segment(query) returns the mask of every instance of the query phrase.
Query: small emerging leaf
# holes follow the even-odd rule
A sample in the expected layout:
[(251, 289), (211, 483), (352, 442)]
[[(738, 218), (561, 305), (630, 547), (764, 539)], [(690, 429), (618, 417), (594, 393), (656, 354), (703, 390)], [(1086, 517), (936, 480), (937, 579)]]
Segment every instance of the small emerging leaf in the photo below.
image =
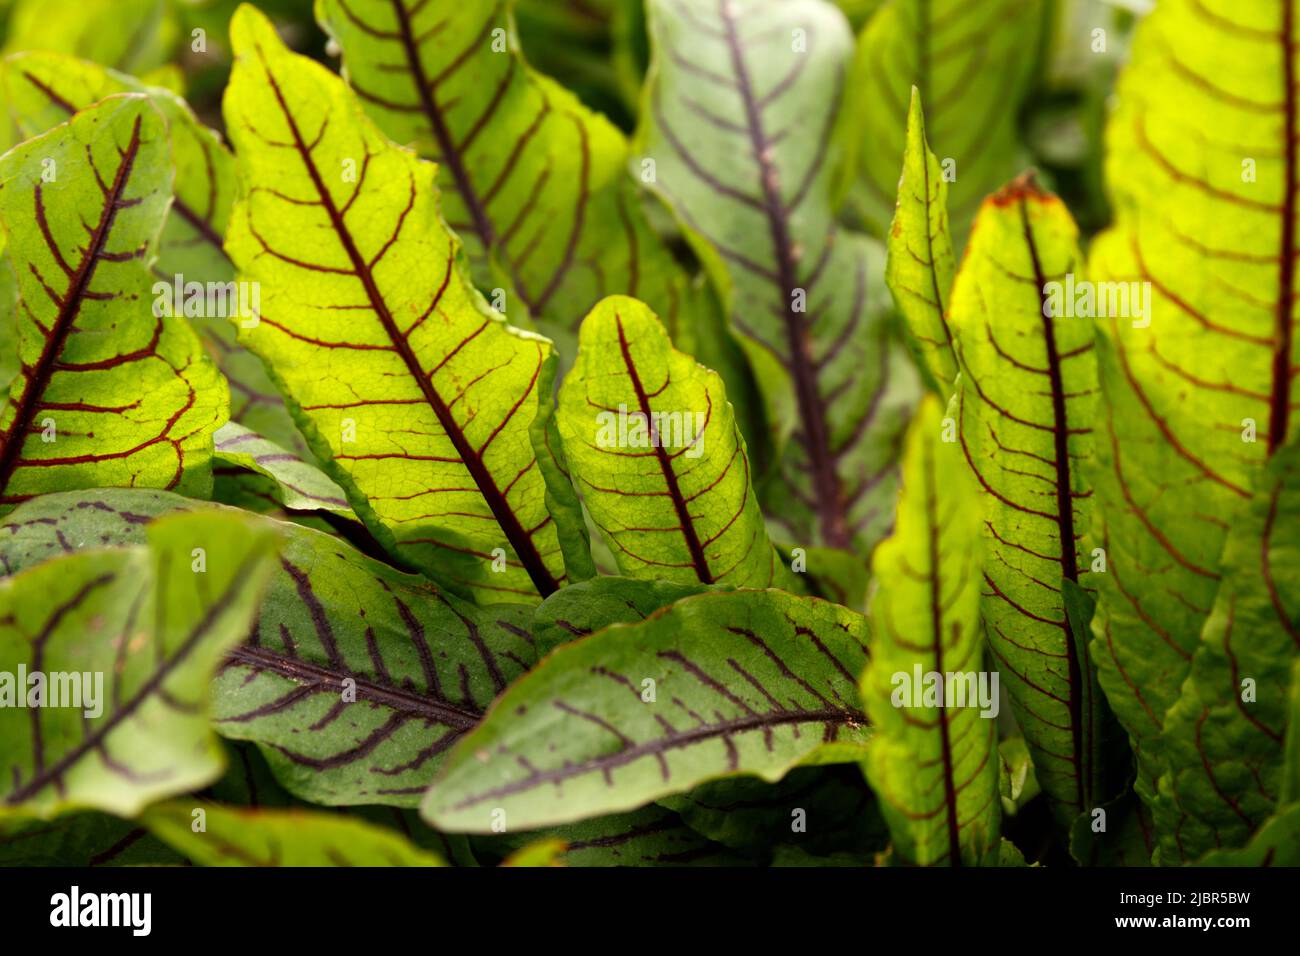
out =
[(754, 587), (785, 584), (789, 578), (769, 540), (751, 480), (749, 458), (720, 376), (674, 348), (658, 319), (642, 302), (613, 296), (599, 304), (582, 324), (577, 362), (561, 388), (556, 419), (570, 469), (591, 516), (607, 539), (622, 574), (633, 577)]
[(996, 698), (986, 701), (993, 713), (982, 710), (977, 688), (989, 678), (982, 668), (982, 636), (980, 624), (981, 506), (973, 483), (964, 471), (955, 445), (941, 441), (941, 405), (931, 396), (924, 401), (909, 434), (903, 465), (903, 488), (895, 531), (876, 551), (873, 560), (874, 592), (868, 603), (873, 635), (871, 661), (862, 676), (862, 693), (875, 734), (864, 765), (894, 838), (894, 850), (904, 862), (922, 865), (980, 865), (997, 861), (1000, 811), (996, 746)]

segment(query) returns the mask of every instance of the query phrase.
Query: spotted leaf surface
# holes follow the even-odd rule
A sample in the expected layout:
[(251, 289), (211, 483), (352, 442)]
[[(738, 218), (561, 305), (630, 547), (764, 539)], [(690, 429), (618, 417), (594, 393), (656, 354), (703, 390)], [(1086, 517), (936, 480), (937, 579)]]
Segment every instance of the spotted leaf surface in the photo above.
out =
[(854, 682), (866, 660), (863, 618), (836, 605), (774, 591), (702, 594), (682, 601), (640, 623), (614, 626), (552, 652), (540, 665), (509, 688), (477, 730), (457, 747), (426, 797), (421, 812), (435, 827), (453, 832), (489, 833), (501, 811), (509, 828), (531, 829), (634, 808), (715, 778), (748, 773), (774, 782), (802, 761), (859, 759), (868, 735)]
[[(433, 167), (390, 143), (365, 116), (342, 82), (319, 65), (288, 51), (263, 16), (245, 5), (231, 21), (237, 61), (224, 101), (228, 125), (239, 159), (241, 193), (226, 244), (244, 279), (263, 282), (261, 321), (253, 329), (241, 329), (241, 338), (273, 368), (290, 405), (316, 452), (377, 538), (463, 593), (493, 600), (530, 600), (551, 593), (568, 578), (562, 546), (570, 548), (581, 568), (590, 563), (573, 493), (552, 457), (539, 414), (554, 374), (555, 358), (549, 341), (513, 329), (483, 301), (461, 270), (458, 242), (439, 218)], [(554, 509), (559, 521), (573, 525), (558, 531), (547, 498), (569, 500)]]

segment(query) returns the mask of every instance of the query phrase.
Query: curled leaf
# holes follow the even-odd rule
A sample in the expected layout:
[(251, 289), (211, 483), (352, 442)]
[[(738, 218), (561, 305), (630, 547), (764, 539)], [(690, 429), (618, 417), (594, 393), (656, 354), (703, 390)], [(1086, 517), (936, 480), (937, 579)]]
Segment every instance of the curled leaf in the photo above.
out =
[(770, 542), (752, 483), (748, 455), (720, 376), (674, 348), (658, 319), (642, 302), (614, 296), (598, 305), (582, 324), (578, 360), (560, 390), (557, 423), (570, 469), (592, 518), (604, 534), (623, 575), (678, 582), (763, 587), (785, 582), (788, 576)]

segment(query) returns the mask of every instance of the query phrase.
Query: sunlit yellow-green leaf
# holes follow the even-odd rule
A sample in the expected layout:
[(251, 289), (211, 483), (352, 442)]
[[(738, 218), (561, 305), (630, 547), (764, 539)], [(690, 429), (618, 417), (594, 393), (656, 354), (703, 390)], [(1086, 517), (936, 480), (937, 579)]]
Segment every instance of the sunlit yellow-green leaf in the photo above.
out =
[(212, 432), (226, 419), (228, 399), (225, 386), (188, 325), (154, 311), (149, 266), (170, 198), (172, 173), (165, 120), (144, 96), (115, 96), (7, 153), (0, 162), (0, 221), (6, 235), (6, 250), (18, 284), (18, 346), (21, 371), (10, 384), (0, 419), (0, 508), (46, 491), (101, 486), (156, 487), (201, 494), (211, 487)]
[(946, 314), (955, 268), (948, 222), (947, 201), (948, 187), (938, 162), (927, 143), (919, 91), (913, 87), (897, 204), (888, 237), (886, 279), (905, 322), (908, 342), (930, 387), (944, 400), (949, 396), (958, 371), (952, 336)]
[(377, 538), (463, 593), (496, 600), (533, 598), (551, 593), (568, 578), (562, 547), (585, 574), (590, 562), (572, 488), (555, 459), (545, 418), (556, 361), (550, 342), (511, 327), (485, 303), (462, 272), (458, 242), (439, 217), (433, 165), (390, 143), (364, 114), (344, 84), (317, 63), (288, 52), (265, 17), (244, 5), (231, 21), (236, 63), (224, 102), (228, 128), (237, 152), (241, 190), (226, 244), (244, 279), (262, 284), (260, 321), (239, 336), (269, 364), (313, 449)]
[(1107, 179), (1117, 223), (1093, 243), (1089, 275), (1098, 282), (1098, 360), (1103, 400), (1096, 445), (1094, 533), (1107, 558), (1095, 625), (1094, 653), (1102, 688), (1132, 740), (1139, 764), (1138, 791), (1152, 801), (1164, 763), (1160, 736), (1167, 711), (1179, 698), (1223, 578), (1221, 556), (1229, 530), (1249, 503), (1269, 456), (1296, 433), (1296, 318), (1297, 180), (1295, 93), (1297, 13), (1292, 2), (1236, 3), (1229, 0), (1162, 0), (1138, 28), (1129, 65), (1119, 79), (1107, 135)]
[(977, 687), (993, 688), (984, 669), (980, 620), (981, 508), (973, 480), (963, 470), (957, 444), (942, 440), (943, 414), (938, 399), (926, 397), (909, 432), (903, 464), (903, 486), (895, 531), (874, 553), (873, 568), (874, 590), (867, 609), (872, 628), (871, 661), (862, 676), (862, 696), (875, 733), (864, 766), (893, 835), (894, 850), (903, 862), (922, 865), (991, 864), (997, 860), (1000, 808), (996, 723), (996, 696), (982, 702)]
[(1091, 454), (1097, 387), (1093, 323), (1086, 317), (1072, 317), (1064, 311), (1064, 299), (1085, 284), (1075, 224), (1063, 204), (1024, 175), (990, 197), (981, 208), (952, 293), (948, 316), (958, 341), (962, 367), (955, 418), (963, 453), (979, 487), (983, 504), (985, 548), (981, 606), (990, 648), (1033, 756), (1037, 775), (1063, 826), (1112, 795), (1104, 790), (1101, 728), (1106, 714), (1086, 645), (1070, 623), (1064, 589), (1073, 584), (1095, 589), (1089, 531), (1090, 492), (1083, 468)]
[(748, 455), (720, 377), (673, 347), (660, 321), (643, 303), (624, 297), (611, 297), (596, 307), (582, 325), (577, 363), (563, 382), (556, 419), (569, 466), (590, 514), (609, 542), (621, 573), (632, 577), (759, 587), (788, 582), (789, 576), (769, 540), (752, 483)]
[(1284, 780), (1284, 741), (1288, 732), (1299, 733), (1293, 712), (1299, 705), (1291, 702), (1293, 665), (1300, 660), (1300, 517), (1300, 446), (1293, 444), (1278, 451), (1248, 509), (1238, 515), (1229, 534), (1222, 559), (1223, 581), (1176, 705), (1166, 714), (1162, 744), (1168, 754), (1168, 772), (1161, 782), (1162, 799), (1155, 808), (1163, 860), (1194, 859), (1213, 848), (1242, 846), (1295, 785)]

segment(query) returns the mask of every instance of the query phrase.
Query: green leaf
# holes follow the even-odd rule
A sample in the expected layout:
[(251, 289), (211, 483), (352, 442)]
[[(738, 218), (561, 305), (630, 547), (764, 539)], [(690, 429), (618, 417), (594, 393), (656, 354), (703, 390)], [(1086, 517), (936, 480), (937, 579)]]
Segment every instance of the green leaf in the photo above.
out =
[(1155, 841), (1154, 827), (1148, 808), (1131, 789), (1120, 796), (1080, 814), (1071, 826), (1069, 848), (1072, 856), (1081, 866), (1100, 867), (1151, 867)]
[(1025, 175), (1005, 186), (984, 203), (952, 293), (948, 317), (958, 338), (962, 371), (956, 415), (963, 453), (977, 479), (983, 501), (985, 549), (981, 608), (990, 648), (1031, 751), (1039, 780), (1062, 826), (1111, 795), (1102, 778), (1101, 728), (1105, 712), (1086, 647), (1070, 624), (1063, 588), (1076, 584), (1094, 588), (1087, 508), (1092, 493), (1082, 469), (1091, 454), (1097, 383), (1092, 323), (1062, 313), (1060, 299), (1069, 294), (1081, 269), (1076, 227), (1064, 205)]
[(1014, 173), (1021, 164), (1017, 125), (1018, 108), (1032, 85), (1050, 6), (1042, 0), (1003, 0), (987, 3), (970, 3), (966, 0), (889, 0), (860, 35), (849, 91), (848, 109), (857, 152), (857, 185), (851, 195), (854, 210), (876, 234), (884, 235), (894, 211), (898, 172), (897, 157), (904, 152), (911, 89), (917, 89), (928, 113), (928, 136), (951, 174), (950, 210), (956, 234), (962, 237), (981, 200)]
[(250, 472), (270, 481), (270, 489), (276, 503), (291, 511), (325, 511), (351, 519), (355, 518), (341, 489), (315, 466), (302, 460), (287, 450), (237, 423), (229, 422), (214, 435), (217, 484), (221, 484), (223, 476), (235, 482), (238, 475)]
[(1006, 817), (1016, 816), (1018, 810), (1041, 792), (1030, 753), (1024, 738), (1017, 736), (1002, 740), (998, 746), (1000, 764), (999, 777), (999, 788), (1002, 810)]
[(1300, 658), (1292, 658), (1287, 724), (1284, 748), (1285, 757), (1277, 794), (1278, 809), (1254, 833), (1247, 844), (1239, 849), (1223, 849), (1210, 852), (1199, 861), (1199, 866), (1300, 866)]
[[(479, 721), (491, 700), (536, 661), (527, 606), (475, 607), (439, 590), (419, 577), (403, 574), (356, 552), (335, 538), (306, 528), (263, 520), (262, 527), (275, 527), (283, 539), (279, 569), (269, 582), (248, 642), (231, 651), (215, 682), (214, 715), (216, 730), (227, 738), (256, 742), (282, 785), (299, 798), (330, 805), (380, 804), (414, 807), (449, 748)], [(46, 496), (18, 508), (0, 528), (0, 565), (13, 572), (65, 550), (138, 540), (151, 519), (178, 509), (231, 510), (162, 493), (108, 491)]]
[(457, 747), (426, 797), (421, 812), (437, 828), (453, 832), (489, 833), (502, 811), (508, 828), (525, 830), (633, 808), (713, 779), (747, 773), (773, 782), (802, 762), (857, 759), (868, 736), (852, 678), (865, 663), (865, 623), (860, 616), (837, 606), (776, 591), (707, 593), (686, 599), (638, 624), (615, 626), (557, 649), (501, 696), (481, 726)]
[[(862, 695), (875, 734), (863, 766), (893, 835), (895, 853), (905, 862), (920, 865), (988, 864), (996, 861), (999, 836), (999, 791), (996, 724), (970, 696), (977, 684), (962, 681), (962, 675), (983, 676), (980, 618), (981, 504), (973, 483), (963, 471), (956, 445), (941, 440), (942, 412), (937, 398), (926, 398), (909, 433), (903, 464), (903, 486), (895, 531), (875, 552), (872, 565), (875, 589), (868, 603), (872, 630), (871, 661), (862, 676)], [(938, 674), (938, 697), (922, 696), (933, 685)], [(947, 702), (949, 690), (959, 691), (964, 697)]]
[[(434, 867), (447, 865), (434, 854), (416, 847), (396, 832), (344, 816), (312, 811), (230, 807), (192, 799), (171, 800), (148, 808), (139, 820), (155, 835), (199, 865), (272, 867), (411, 866)], [(201, 818), (203, 829), (197, 830)]]
[(625, 297), (612, 297), (601, 302), (583, 322), (577, 362), (560, 389), (556, 419), (570, 471), (593, 519), (608, 542), (622, 574), (632, 577), (753, 587), (793, 584), (769, 540), (751, 480), (749, 457), (720, 376), (674, 348), (658, 319), (644, 304)]
[(5, 57), (0, 73), (9, 111), (23, 138), (41, 134), (108, 96), (126, 93), (145, 94), (166, 119), (176, 174), (174, 201), (159, 243), (156, 273), (169, 279), (178, 272), (198, 281), (228, 281), (233, 275), (221, 247), (235, 188), (233, 158), (215, 133), (201, 124), (180, 96), (97, 64), (59, 52), (20, 52)]
[(693, 6), (676, 0), (656, 0), (647, 6), (656, 61), (645, 96), (646, 105), (637, 151), (655, 164), (657, 191), (668, 201), (725, 298), (732, 323), (754, 366), (779, 443), (785, 443), (781, 472), (763, 493), (768, 516), (790, 542), (868, 551), (889, 526), (896, 489), (895, 451), (915, 396), (915, 372), (891, 340), (890, 303), (883, 285), (883, 253), (876, 243), (838, 228), (831, 202), (832, 177), (840, 152), (834, 133), (852, 38), (840, 12), (825, 3), (802, 0), (773, 4), (749, 0)]
[(18, 341), (22, 367), (0, 415), (0, 502), (7, 506), (44, 491), (93, 486), (160, 487), (201, 494), (210, 488), (211, 433), (225, 420), (227, 391), (188, 325), (150, 313), (148, 264), (169, 202), (172, 171), (163, 119), (141, 96), (118, 96), (80, 113), (67, 123), (8, 152), (0, 162), (0, 217), (20, 295)]
[(507, 867), (555, 867), (564, 866), (563, 858), (567, 845), (564, 840), (556, 838), (542, 838), (512, 853), (501, 865)]
[(1107, 573), (1100, 576), (1093, 653), (1105, 695), (1130, 736), (1140, 769), (1136, 787), (1150, 801), (1165, 763), (1160, 737), (1166, 713), (1180, 695), (1222, 580), (1220, 558), (1229, 530), (1249, 502), (1269, 455), (1296, 433), (1295, 319), (1296, 171), (1290, 152), (1276, 147), (1294, 134), (1295, 118), (1289, 111), (1290, 4), (1215, 6), (1175, 0), (1159, 4), (1137, 29), (1130, 64), (1120, 76), (1108, 130), (1107, 183), (1117, 213), (1115, 226), (1092, 243), (1089, 277), (1130, 295), (1129, 310), (1110, 308), (1098, 318), (1098, 359), (1104, 409), (1098, 436), (1094, 532), (1107, 553)]
[(560, 840), (567, 844), (562, 860), (565, 865), (579, 867), (654, 866), (735, 866), (750, 863), (749, 859), (707, 839), (683, 823), (677, 814), (657, 805), (651, 805), (627, 813), (603, 816), (532, 833), (508, 834), (492, 840), (492, 844), (507, 850), (525, 848), (540, 838)]
[[(153, 270), (159, 280), (173, 286), (178, 275), (188, 282), (229, 284), (235, 272), (222, 247), (235, 192), (234, 158), (216, 133), (204, 127), (180, 97), (101, 66), (60, 53), (16, 53), (0, 61), (0, 82), (9, 110), (24, 138), (37, 135), (67, 120), (74, 113), (112, 94), (133, 92), (148, 95), (167, 121), (176, 174), (173, 200), (161, 234)], [(196, 317), (194, 326), (231, 386), (231, 418), (302, 457), (308, 450), (258, 358), (235, 344), (235, 328), (224, 319)]]
[(550, 596), (535, 609), (531, 626), (539, 658), (558, 646), (588, 635), (616, 623), (633, 623), (645, 619), (652, 613), (677, 601), (709, 590), (705, 586), (697, 584), (678, 584), (664, 581), (601, 576), (565, 588)]
[(184, 859), (135, 823), (101, 813), (76, 813), (51, 821), (14, 819), (0, 819), (0, 864), (6, 867), (25, 866), (53, 866), (106, 867), (148, 865), (179, 865)]
[(580, 576), (590, 575), (590, 561), (575, 495), (553, 456), (544, 411), (557, 361), (550, 342), (509, 327), (481, 298), (461, 271), (458, 242), (439, 218), (433, 167), (387, 141), (367, 118), (343, 83), (318, 64), (289, 52), (264, 16), (245, 4), (231, 22), (236, 62), (225, 98), (227, 124), (237, 153), (241, 190), (226, 244), (244, 279), (263, 283), (261, 322), (239, 336), (271, 366), (292, 411), (330, 475), (346, 490), (354, 509), (379, 540), (462, 593), (488, 599), (537, 600), (567, 581), (566, 555)]
[(905, 322), (907, 341), (928, 384), (943, 399), (947, 398), (959, 372), (946, 310), (956, 268), (951, 241), (947, 207), (948, 186), (938, 161), (927, 144), (919, 91), (913, 86), (908, 116), (902, 173), (897, 186), (898, 201), (888, 236), (886, 279)]
[(167, 0), (79, 0), (73, 10), (62, 0), (18, 0), (9, 18), (4, 51), (45, 50), (66, 53), (122, 70), (141, 71), (159, 66), (167, 60), (177, 39), (177, 25), (172, 6)]
[(675, 339), (691, 350), (708, 306), (650, 225), (628, 168), (628, 142), (615, 126), (553, 81), (529, 68), (519, 52), (510, 3), (427, 4), (412, 0), (321, 0), (316, 9), (324, 27), (342, 47), (348, 81), (385, 134), (438, 163), (445, 217), (465, 243), (479, 287), (512, 292), (504, 308), (517, 325), (537, 317), (550, 334), (576, 330), (577, 321), (606, 295), (621, 293), (639, 298), (664, 317)]
[(1276, 453), (1249, 508), (1235, 517), (1221, 561), (1223, 581), (1178, 700), (1165, 717), (1162, 743), (1170, 770), (1160, 782), (1161, 799), (1154, 806), (1162, 861), (1194, 860), (1211, 849), (1241, 846), (1283, 800), (1286, 789), (1284, 739), (1288, 729), (1293, 665), (1300, 656), (1300, 544), (1294, 531), (1300, 524), (1300, 445), (1291, 445)]
[(858, 767), (849, 765), (797, 768), (774, 785), (753, 777), (739, 777), (705, 783), (686, 794), (665, 798), (661, 803), (677, 812), (688, 825), (713, 841), (764, 861), (791, 843), (812, 854), (855, 853), (863, 861), (887, 844), (888, 835), (871, 793)]
[[(0, 788), (0, 814), (49, 818), (72, 809), (91, 807), (130, 817), (153, 800), (207, 784), (220, 774), (222, 755), (208, 721), (210, 678), (226, 652), (246, 634), (261, 590), (271, 572), (275, 533), (233, 514), (180, 515), (148, 529), (149, 547), (87, 552), (47, 562), (0, 582), (0, 671), (8, 672), (0, 687), (0, 764), (5, 768)], [(19, 666), (29, 675), (24, 687), (17, 677)], [(29, 706), (16, 706), (21, 693)]]

